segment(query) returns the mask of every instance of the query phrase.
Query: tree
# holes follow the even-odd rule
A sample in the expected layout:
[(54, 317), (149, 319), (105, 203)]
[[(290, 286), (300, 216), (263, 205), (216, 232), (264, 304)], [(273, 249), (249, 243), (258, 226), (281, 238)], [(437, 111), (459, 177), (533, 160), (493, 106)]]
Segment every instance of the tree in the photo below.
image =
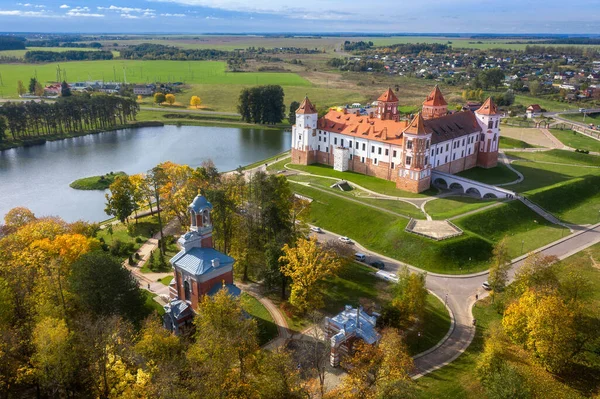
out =
[(166, 97), (164, 93), (158, 92), (154, 94), (154, 103), (159, 105), (165, 102), (166, 101)]
[(76, 294), (79, 302), (83, 307), (98, 316), (103, 315), (119, 315), (135, 322), (141, 320), (145, 315), (144, 300), (136, 280), (127, 269), (122, 266), (119, 260), (103, 252), (94, 251), (84, 255), (73, 264), (69, 282), (72, 292)]
[(165, 96), (165, 100), (169, 105), (173, 105), (175, 102), (175, 96), (172, 94), (170, 93)]
[(199, 96), (194, 96), (196, 95), (192, 96), (190, 100), (190, 104), (191, 106), (195, 106), (197, 109), (201, 104), (201, 100)]
[(243, 120), (250, 123), (271, 124), (280, 123), (283, 119), (285, 114), (284, 93), (282, 87), (277, 85), (269, 85), (265, 86), (258, 86), (250, 88), (246, 88), (241, 91), (238, 103), (238, 110)]
[(529, 91), (532, 96), (536, 96), (540, 94), (541, 90), (541, 84), (539, 81), (535, 80), (530, 80), (528, 83), (528, 85)]
[(71, 90), (67, 82), (65, 81), (63, 81), (61, 85), (61, 96), (63, 97), (67, 97), (71, 96)]
[(288, 116), (288, 120), (290, 124), (295, 125), (296, 121), (296, 111), (300, 105), (300, 103), (296, 101), (294, 101), (290, 104)]
[(559, 284), (555, 269), (553, 266), (558, 259), (554, 256), (544, 256), (540, 252), (529, 254), (524, 263), (516, 273), (514, 281), (511, 285), (511, 290), (520, 296), (530, 288), (539, 289), (546, 289), (557, 288)]
[(28, 208), (22, 207), (17, 207), (10, 210), (4, 217), (4, 221), (7, 226), (13, 228), (19, 228), (28, 224), (32, 222), (36, 219), (35, 215)]
[(508, 273), (511, 267), (511, 259), (508, 250), (506, 237), (495, 246), (493, 253), (493, 262), (489, 270), (488, 282), (494, 293), (501, 291), (504, 289), (508, 281)]
[(106, 199), (107, 201), (105, 211), (106, 214), (117, 217), (122, 223), (125, 223), (133, 212), (138, 207), (134, 198), (134, 192), (135, 190), (128, 176), (117, 176), (114, 181), (109, 187), (110, 194), (105, 194)]
[[(165, 173), (162, 167), (158, 165), (147, 172), (145, 182), (145, 186), (147, 187), (147, 191), (154, 200), (157, 209), (158, 223), (159, 221), (160, 238), (161, 242), (163, 239), (163, 229), (161, 213), (162, 212), (161, 205), (161, 191), (163, 187), (167, 182), (167, 178)], [(158, 246), (161, 254), (163, 250), (162, 246)]]
[(35, 78), (31, 78), (29, 84), (28, 88), (30, 94), (34, 94), (36, 90), (36, 86), (38, 83), (37, 79)]
[(17, 86), (17, 92), (19, 96), (21, 96), (26, 93), (26, 89), (24, 85), (22, 80), (19, 80)]
[(401, 335), (394, 329), (386, 329), (383, 333), (380, 343), (376, 345), (369, 345), (362, 341), (358, 341), (354, 346), (354, 355), (343, 364), (349, 373), (343, 379), (341, 385), (336, 389), (328, 393), (327, 398), (350, 398), (355, 399), (385, 397), (392, 396), (381, 396), (382, 392), (392, 388), (392, 386), (402, 381), (410, 393), (411, 387), (409, 374), (414, 365)]
[(35, 86), (34, 87), (34, 93), (36, 96), (40, 96), (44, 95), (45, 90), (44, 89), (40, 82), (36, 82)]
[(284, 255), (279, 259), (283, 264), (281, 268), (283, 274), (291, 278), (291, 288), (290, 303), (303, 313), (309, 308), (318, 309), (323, 305), (322, 300), (322, 295), (319, 288), (324, 279), (335, 274), (341, 266), (339, 259), (332, 253), (324, 250), (319, 247), (317, 239), (314, 236), (309, 239), (300, 238), (297, 242), (295, 247), (291, 247), (287, 244), (284, 245), (283, 249)]
[(33, 331), (32, 338), (32, 344), (34, 348), (34, 352), (31, 358), (32, 367), (32, 371), (43, 390), (47, 392), (51, 397), (66, 396), (69, 386), (74, 383), (74, 379), (77, 369), (77, 353), (72, 350), (74, 341), (72, 332), (70, 332), (64, 320), (51, 318), (45, 318), (36, 324)]
[(188, 359), (191, 364), (191, 371), (202, 376), (201, 385), (204, 397), (245, 397), (239, 393), (247, 386), (249, 369), (252, 365), (252, 357), (258, 349), (257, 330), (256, 320), (245, 316), (242, 310), (240, 300), (230, 295), (225, 288), (213, 296), (204, 296), (198, 308), (198, 312), (194, 322), (196, 329), (196, 342), (188, 349)]

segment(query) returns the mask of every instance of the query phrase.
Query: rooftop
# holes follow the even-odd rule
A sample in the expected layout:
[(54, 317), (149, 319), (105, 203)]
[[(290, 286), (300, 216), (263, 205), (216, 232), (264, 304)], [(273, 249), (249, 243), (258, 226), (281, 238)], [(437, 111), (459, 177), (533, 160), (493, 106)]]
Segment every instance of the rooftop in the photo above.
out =
[(169, 261), (173, 264), (195, 276), (199, 276), (228, 265), (232, 265), (234, 263), (234, 259), (212, 248), (203, 248), (195, 247), (186, 252), (182, 250)]

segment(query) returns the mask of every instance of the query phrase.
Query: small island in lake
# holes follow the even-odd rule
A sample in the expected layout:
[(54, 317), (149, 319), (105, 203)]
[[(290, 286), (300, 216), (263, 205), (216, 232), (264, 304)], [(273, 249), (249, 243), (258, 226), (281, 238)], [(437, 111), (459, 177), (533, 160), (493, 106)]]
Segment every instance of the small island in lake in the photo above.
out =
[(87, 177), (75, 180), (70, 185), (71, 188), (82, 190), (107, 190), (114, 181), (117, 176), (127, 176), (126, 172), (119, 171), (117, 172), (111, 172), (104, 175)]

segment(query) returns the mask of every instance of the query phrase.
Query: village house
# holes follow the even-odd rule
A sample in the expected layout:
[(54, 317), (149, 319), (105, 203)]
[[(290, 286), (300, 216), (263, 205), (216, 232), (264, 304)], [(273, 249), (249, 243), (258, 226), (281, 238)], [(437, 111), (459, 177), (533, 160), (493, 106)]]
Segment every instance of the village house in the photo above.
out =
[(533, 118), (541, 115), (543, 111), (540, 105), (538, 104), (532, 104), (528, 106), (526, 110), (527, 118)]
[(456, 173), (476, 166), (488, 168), (497, 166), (500, 116), (492, 99), (488, 98), (480, 108), (473, 112), (465, 111), (449, 114), (447, 103), (437, 85), (423, 103), (422, 111), (409, 121), (399, 119), (398, 108), (398, 99), (390, 88), (377, 99), (376, 112), (365, 115), (345, 109), (340, 111), (332, 109), (321, 119), (309, 99), (305, 98), (296, 112), (296, 123), (292, 130), (292, 162), (305, 165), (316, 163), (330, 165), (341, 171), (348, 170), (396, 182), (397, 188), (412, 192), (421, 192), (429, 189), (431, 182), (431, 171), (435, 169), (447, 173)]
[(151, 95), (154, 93), (155, 87), (154, 85), (135, 85), (133, 89), (133, 91), (134, 95), (138, 95), (147, 96)]
[(205, 295), (212, 296), (222, 289), (226, 289), (232, 296), (239, 296), (241, 292), (233, 282), (233, 265), (235, 260), (227, 255), (213, 248), (213, 228), (211, 219), (212, 205), (204, 196), (199, 194), (188, 207), (190, 218), (190, 228), (188, 232), (179, 238), (178, 243), (182, 249), (170, 261), (174, 269), (174, 276), (169, 286), (170, 302), (164, 306), (165, 311), (163, 322), (165, 328), (178, 334), (184, 332), (191, 324), (200, 302)]

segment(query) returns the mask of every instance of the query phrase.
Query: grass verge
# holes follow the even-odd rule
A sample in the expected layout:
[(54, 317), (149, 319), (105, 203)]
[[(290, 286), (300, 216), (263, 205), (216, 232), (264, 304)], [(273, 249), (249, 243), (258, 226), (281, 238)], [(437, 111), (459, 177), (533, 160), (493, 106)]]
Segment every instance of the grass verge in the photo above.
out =
[(498, 202), (498, 199), (482, 199), (470, 197), (446, 197), (427, 202), (425, 209), (428, 214), (434, 219), (439, 220), (443, 220), (485, 207)]
[(278, 334), (278, 329), (271, 315), (265, 307), (257, 299), (246, 293), (241, 293), (241, 300), (243, 310), (257, 321), (258, 331), (259, 344), (263, 345), (275, 338)]
[[(550, 129), (551, 133), (559, 140), (565, 145), (571, 147), (571, 148), (587, 150), (593, 152), (600, 152), (600, 141), (589, 137), (580, 133), (570, 130), (554, 129)], [(600, 118), (598, 122), (600, 123)]]
[(555, 150), (539, 152), (509, 152), (506, 154), (513, 158), (521, 160), (526, 160), (538, 162), (545, 162), (566, 164), (577, 165), (596, 166), (600, 167), (600, 156), (578, 153), (573, 151), (553, 149)]
[(478, 167), (476, 167), (457, 173), (458, 176), (492, 185), (512, 182), (518, 178), (516, 174), (503, 164), (500, 163), (495, 167), (487, 169)]
[(114, 181), (118, 176), (127, 176), (125, 172), (119, 171), (117, 172), (111, 172), (105, 175), (95, 176), (88, 177), (75, 180), (69, 186), (74, 189), (85, 190), (107, 190)]

